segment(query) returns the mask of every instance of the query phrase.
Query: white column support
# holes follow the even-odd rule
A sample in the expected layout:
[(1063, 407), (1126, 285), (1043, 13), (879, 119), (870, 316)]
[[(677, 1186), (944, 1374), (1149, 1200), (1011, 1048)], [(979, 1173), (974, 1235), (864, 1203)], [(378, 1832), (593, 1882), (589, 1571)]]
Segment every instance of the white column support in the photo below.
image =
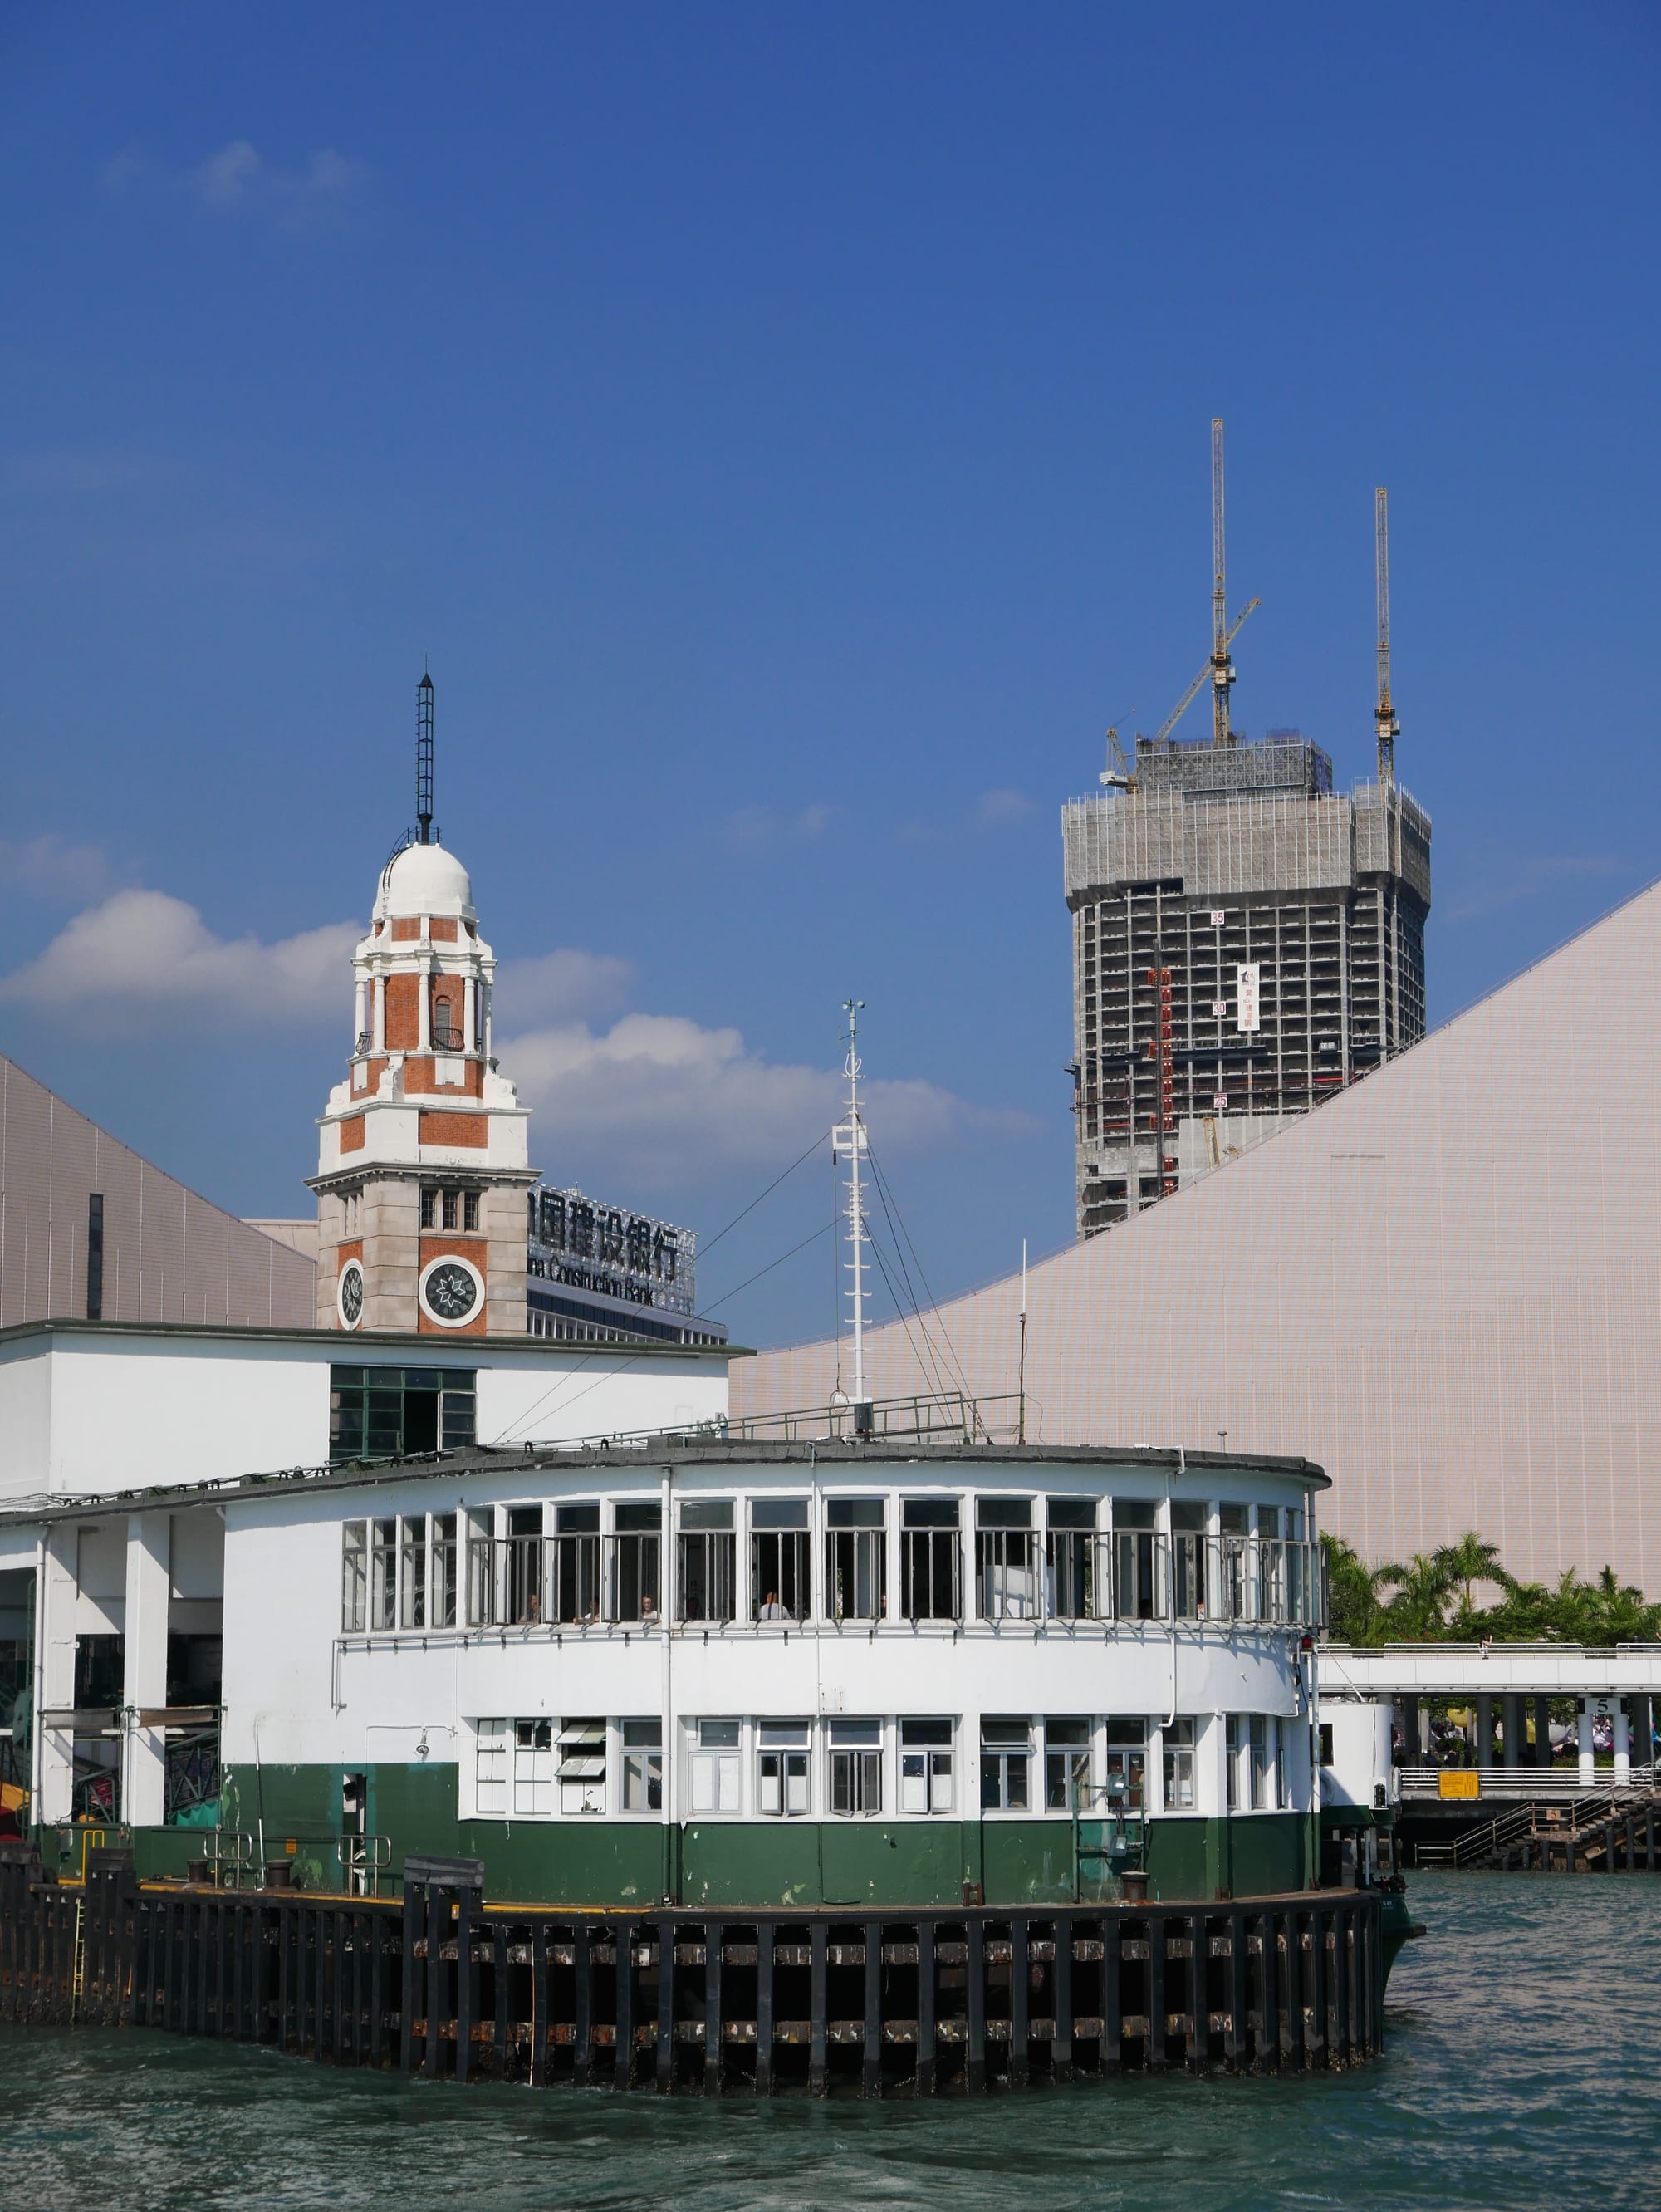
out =
[(1628, 1717), (1625, 1700), (1618, 1698), (1613, 1701), (1613, 1746), (1615, 1784), (1618, 1788), (1629, 1787), (1632, 1778), (1631, 1739)]
[(43, 1717), (48, 1711), (70, 1709), (74, 1704), (77, 1580), (77, 1530), (73, 1521), (52, 1522), (41, 1544), (37, 1577), (35, 1738), (33, 1811), (39, 1825), (68, 1820), (73, 1809), (74, 1729), (45, 1726)]
[(372, 978), (371, 986), (373, 1009), (373, 1047), (377, 1055), (384, 1052), (385, 1044), (385, 987), (384, 975), (378, 975)]
[(1577, 1702), (1577, 1734), (1579, 1764), (1579, 1779), (1580, 1789), (1589, 1790), (1593, 1786), (1595, 1770), (1595, 1755), (1593, 1744), (1591, 1701), (1582, 1697)]
[(1217, 1711), (1205, 1720), (1196, 1750), (1196, 1809), (1209, 1818), (1226, 1818), (1228, 1785), (1227, 1716)]
[(161, 1826), (165, 1819), (165, 1730), (138, 1724), (137, 1711), (166, 1705), (170, 1584), (170, 1516), (165, 1511), (130, 1515), (127, 1525), (124, 1701), (126, 1707), (121, 1807), (122, 1820), (133, 1826)]
[(430, 962), (423, 961), (418, 970), (418, 1052), (424, 1054), (432, 1050), (431, 1016), (433, 988), (433, 972)]

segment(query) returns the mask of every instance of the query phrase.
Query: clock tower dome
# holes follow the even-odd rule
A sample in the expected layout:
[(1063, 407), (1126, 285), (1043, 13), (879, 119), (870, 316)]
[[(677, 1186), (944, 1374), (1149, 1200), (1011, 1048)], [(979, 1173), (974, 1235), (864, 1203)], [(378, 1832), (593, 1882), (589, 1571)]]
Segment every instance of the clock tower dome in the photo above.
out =
[(425, 676), (419, 693), (418, 833), (391, 856), (381, 876), (368, 930), (355, 950), (354, 1042), (347, 1079), (334, 1088), (321, 1121), (318, 1174), (309, 1181), (318, 1203), (318, 1322), (324, 1328), (524, 1336), (527, 1328), (526, 1194), (537, 1177), (527, 1163), (527, 1111), (493, 1058), (491, 994), (495, 958), (479, 933), (469, 873), (432, 832), (432, 684)]

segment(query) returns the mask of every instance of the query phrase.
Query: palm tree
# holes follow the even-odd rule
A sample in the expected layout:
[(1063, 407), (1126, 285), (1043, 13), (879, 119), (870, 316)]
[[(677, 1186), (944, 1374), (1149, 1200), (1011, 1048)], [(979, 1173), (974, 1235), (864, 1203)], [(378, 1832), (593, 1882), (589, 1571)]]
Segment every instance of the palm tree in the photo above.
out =
[(1433, 1564), (1445, 1575), (1449, 1584), (1459, 1584), (1463, 1590), (1462, 1614), (1469, 1617), (1473, 1612), (1472, 1585), (1479, 1580), (1504, 1584), (1505, 1579), (1498, 1547), (1482, 1539), (1476, 1531), (1470, 1529), (1452, 1544), (1439, 1547), (1433, 1555)]
[(1385, 1632), (1384, 1589), (1402, 1580), (1403, 1570), (1393, 1562), (1369, 1567), (1347, 1542), (1324, 1532), (1320, 1540), (1326, 1554), (1331, 1615), (1330, 1630), (1336, 1639), (1356, 1646), (1381, 1641)]
[(1446, 1607), (1452, 1579), (1435, 1558), (1416, 1553), (1397, 1575), (1399, 1586), (1384, 1611), (1391, 1632), (1404, 1641), (1433, 1640), (1441, 1636), (1446, 1627)]

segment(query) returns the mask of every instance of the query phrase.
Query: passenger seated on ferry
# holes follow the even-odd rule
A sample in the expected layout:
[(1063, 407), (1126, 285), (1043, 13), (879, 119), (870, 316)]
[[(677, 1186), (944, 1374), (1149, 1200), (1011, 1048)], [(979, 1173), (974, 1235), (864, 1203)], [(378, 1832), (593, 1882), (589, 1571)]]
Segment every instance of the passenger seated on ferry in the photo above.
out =
[(648, 1595), (641, 1596), (640, 1618), (643, 1624), (653, 1621), (657, 1617), (657, 1610), (652, 1598)]
[(785, 1609), (779, 1601), (777, 1592), (768, 1589), (760, 1609), (759, 1619), (765, 1620), (774, 1620), (787, 1618)]

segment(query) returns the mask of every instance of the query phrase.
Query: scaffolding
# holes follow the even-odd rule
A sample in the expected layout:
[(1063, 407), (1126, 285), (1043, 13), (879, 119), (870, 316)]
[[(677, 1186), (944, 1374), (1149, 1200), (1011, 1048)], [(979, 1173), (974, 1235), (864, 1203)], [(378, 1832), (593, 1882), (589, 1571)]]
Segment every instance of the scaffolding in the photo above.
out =
[(1264, 1134), (1349, 1085), (1424, 1035), (1424, 927), (1430, 902), (1430, 819), (1399, 785), (1363, 784), (1346, 796), (1333, 793), (1328, 756), (1289, 732), (1256, 745), (1138, 747), (1133, 787), (1071, 801), (1063, 811), (1065, 890), (1074, 922), (1077, 1231), (1086, 1237), (1155, 1201), (1173, 1187), (1181, 1124), (1209, 1120), (1216, 1127), (1215, 1160), (1240, 1149), (1230, 1124)]

